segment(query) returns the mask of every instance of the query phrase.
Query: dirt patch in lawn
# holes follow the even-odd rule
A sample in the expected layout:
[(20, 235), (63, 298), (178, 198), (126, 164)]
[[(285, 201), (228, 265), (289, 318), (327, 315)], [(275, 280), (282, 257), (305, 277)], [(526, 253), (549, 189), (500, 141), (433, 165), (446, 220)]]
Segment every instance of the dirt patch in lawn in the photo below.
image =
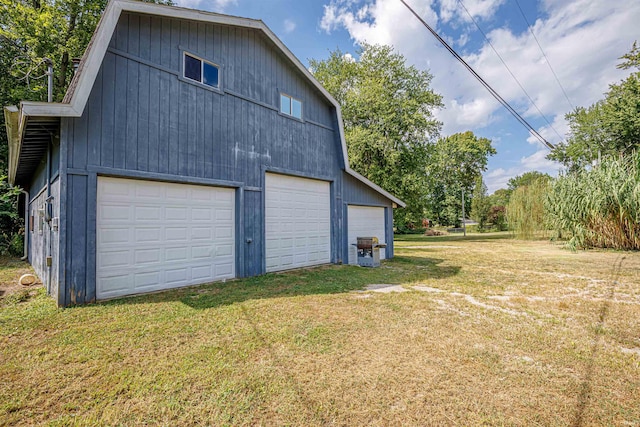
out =
[(33, 274), (33, 270), (29, 264), (16, 258), (6, 257), (0, 257), (0, 304), (4, 298), (11, 298), (21, 300), (25, 300), (33, 296), (41, 285), (38, 281), (32, 285), (28, 286), (21, 285), (18, 280), (23, 274)]

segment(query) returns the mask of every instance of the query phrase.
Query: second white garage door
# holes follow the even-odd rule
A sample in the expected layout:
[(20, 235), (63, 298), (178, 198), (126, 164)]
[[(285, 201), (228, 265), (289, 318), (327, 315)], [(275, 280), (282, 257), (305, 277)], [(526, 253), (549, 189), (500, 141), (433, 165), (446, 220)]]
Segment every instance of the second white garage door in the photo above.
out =
[(324, 181), (267, 173), (265, 189), (266, 227), (266, 271), (269, 272), (329, 263), (331, 258), (330, 237), (331, 222), (330, 207), (330, 184)]
[(234, 189), (125, 179), (98, 177), (96, 227), (97, 231), (96, 270), (96, 290), (98, 299), (179, 287), (235, 277), (235, 193)]
[[(356, 247), (351, 244), (357, 243), (357, 237), (377, 237), (380, 243), (386, 243), (385, 232), (385, 212), (384, 208), (377, 207), (355, 206), (348, 206), (348, 230), (349, 252), (349, 264), (357, 264), (357, 252)], [(384, 248), (380, 248), (380, 259), (384, 259), (386, 252)]]

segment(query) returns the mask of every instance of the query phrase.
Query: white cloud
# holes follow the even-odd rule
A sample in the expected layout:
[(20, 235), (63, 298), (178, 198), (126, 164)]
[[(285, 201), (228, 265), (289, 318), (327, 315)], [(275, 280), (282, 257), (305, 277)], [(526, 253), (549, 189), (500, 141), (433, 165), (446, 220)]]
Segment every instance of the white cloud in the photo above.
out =
[[(444, 121), (443, 133), (448, 134), (464, 130), (484, 127), (494, 122), (494, 115), (503, 109), (480, 84), (443, 48), (438, 44), (409, 12), (402, 3), (395, 0), (332, 0), (326, 7), (320, 27), (328, 32), (338, 28), (345, 28), (356, 43), (368, 42), (392, 45), (413, 64), (434, 73), (433, 88), (443, 95), (447, 110), (437, 115)], [(547, 18), (535, 20), (533, 30), (574, 106), (589, 105), (601, 98), (610, 84), (626, 76), (629, 72), (615, 69), (617, 58), (630, 49), (632, 41), (638, 37), (637, 24), (640, 20), (640, 2), (614, 2), (607, 0), (575, 0), (571, 2), (556, 0), (545, 0), (543, 5)], [(515, 33), (506, 27), (498, 27), (487, 34), (492, 43), (539, 108), (563, 138), (567, 127), (563, 117), (571, 108), (546, 64), (544, 58), (529, 31)], [(465, 55), (466, 61), (528, 120), (541, 118), (487, 42), (480, 49)], [(412, 0), (411, 5), (432, 27), (447, 21), (465, 21), (456, 0), (441, 0), (438, 8), (433, 0), (422, 1)], [(504, 0), (465, 0), (465, 6), (474, 17), (483, 20), (495, 19), (495, 13)], [(550, 133), (549, 139), (556, 142), (558, 138), (551, 129), (541, 128), (540, 133)], [(462, 32), (475, 31), (474, 37), (479, 36), (472, 23)], [(463, 37), (458, 43), (467, 45)]]
[(214, 12), (223, 13), (228, 7), (237, 3), (237, 0), (173, 0), (176, 6), (194, 9), (210, 11)]
[[(476, 127), (485, 127), (495, 121), (495, 117), (493, 113), (496, 107), (497, 101), (490, 98), (477, 98), (465, 103), (460, 103), (455, 99), (445, 102), (445, 109), (436, 111), (436, 117), (446, 125), (454, 122), (458, 127), (456, 131), (469, 130)], [(446, 132), (446, 128), (444, 134), (450, 134), (456, 132)]]
[(547, 173), (554, 175), (556, 174), (560, 167), (560, 165), (552, 160), (549, 160), (545, 157), (549, 154), (548, 150), (542, 149), (529, 156), (521, 158), (521, 163), (525, 171), (534, 170)]
[(458, 46), (463, 47), (466, 45), (469, 40), (469, 34), (465, 32), (465, 33), (462, 34), (456, 42)]
[(546, 149), (541, 149), (530, 155), (521, 158), (517, 167), (506, 168), (498, 168), (490, 171), (484, 174), (484, 179), (490, 194), (501, 188), (507, 188), (507, 184), (510, 179), (529, 171), (536, 171), (548, 174), (552, 176), (556, 176), (561, 166), (559, 163), (546, 159), (546, 155), (550, 152)]
[(284, 32), (287, 34), (292, 32), (294, 31), (296, 27), (296, 23), (293, 21), (289, 19), (285, 19), (283, 24), (284, 28)]
[(459, 5), (459, 0), (442, 0), (440, 3), (440, 17), (443, 22), (448, 22), (452, 20), (457, 20), (465, 22), (471, 22), (470, 14), (475, 20), (486, 20), (493, 17), (498, 8), (505, 0), (464, 0), (462, 3), (466, 9), (466, 10)]
[[(551, 143), (554, 144), (566, 139), (565, 137), (569, 130), (569, 126), (563, 115), (556, 115), (550, 125), (544, 125), (537, 130), (540, 135), (546, 140)], [(532, 144), (539, 144), (542, 148), (542, 144), (537, 138), (530, 134), (526, 141)]]

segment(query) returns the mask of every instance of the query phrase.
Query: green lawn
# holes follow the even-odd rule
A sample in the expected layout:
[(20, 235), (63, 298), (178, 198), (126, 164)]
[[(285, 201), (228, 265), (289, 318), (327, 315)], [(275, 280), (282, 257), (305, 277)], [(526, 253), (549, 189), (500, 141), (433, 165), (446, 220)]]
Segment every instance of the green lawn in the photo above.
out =
[[(396, 257), (377, 269), (331, 266), (202, 286), (62, 310), (41, 292), (6, 293), (0, 300), (0, 425), (381, 425), (640, 425), (640, 253), (605, 251), (571, 252), (544, 241), (522, 242), (500, 233), (435, 237), (397, 236)], [(23, 271), (23, 263), (0, 259), (0, 290)], [(385, 294), (359, 291), (372, 284), (399, 284), (409, 291)]]

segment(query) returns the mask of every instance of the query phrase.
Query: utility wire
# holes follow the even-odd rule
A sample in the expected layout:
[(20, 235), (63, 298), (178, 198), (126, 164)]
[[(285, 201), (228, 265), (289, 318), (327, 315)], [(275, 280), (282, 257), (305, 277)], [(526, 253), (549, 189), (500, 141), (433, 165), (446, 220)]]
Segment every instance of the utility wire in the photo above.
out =
[(505, 100), (459, 55), (436, 31), (407, 4), (405, 0), (400, 0), (409, 10), (432, 34), (472, 75), (488, 90), (490, 94), (512, 114), (521, 124), (527, 128), (530, 133), (549, 149), (555, 149), (554, 145), (549, 142), (541, 135)]
[(508, 72), (537, 111), (547, 124), (554, 132), (560, 140), (564, 139), (562, 137), (543, 113), (515, 75), (514, 74), (509, 67), (506, 62), (496, 49), (486, 34), (481, 28), (477, 22), (470, 13), (464, 4), (462, 0), (458, 0), (458, 2), (465, 11), (471, 20), (475, 25), (489, 45), (494, 52), (500, 60)]
[(543, 49), (540, 44), (534, 32), (533, 33), (533, 28), (530, 24), (525, 15), (518, 1), (519, 0), (515, 0), (515, 2), (534, 39), (540, 50), (544, 58), (556, 81), (563, 93), (565, 98), (573, 111), (575, 109), (558, 77), (551, 64)]

